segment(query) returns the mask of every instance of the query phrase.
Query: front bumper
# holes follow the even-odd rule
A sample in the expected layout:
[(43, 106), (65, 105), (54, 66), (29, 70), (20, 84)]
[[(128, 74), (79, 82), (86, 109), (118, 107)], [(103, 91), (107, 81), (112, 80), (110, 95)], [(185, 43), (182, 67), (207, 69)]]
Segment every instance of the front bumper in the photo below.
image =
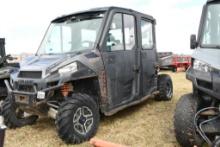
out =
[(196, 70), (191, 67), (192, 68), (189, 68), (186, 74), (186, 78), (191, 81), (192, 81), (194, 86), (199, 90), (202, 91), (207, 94), (218, 99), (220, 99), (220, 72), (219, 70), (215, 70), (209, 73), (201, 71)]
[(47, 95), (49, 91), (58, 89), (64, 85), (62, 84), (58, 84), (54, 86), (48, 87), (50, 88), (45, 88), (38, 90), (34, 84), (32, 85), (33, 87), (33, 91), (31, 92), (23, 91), (19, 91), (15, 89), (12, 88), (8, 81), (9, 80), (4, 80), (6, 86), (8, 91), (8, 95), (12, 97), (16, 103), (24, 104), (27, 105), (31, 106), (35, 104), (37, 101), (38, 92), (45, 92), (46, 96), (45, 94), (45, 100), (47, 99)]

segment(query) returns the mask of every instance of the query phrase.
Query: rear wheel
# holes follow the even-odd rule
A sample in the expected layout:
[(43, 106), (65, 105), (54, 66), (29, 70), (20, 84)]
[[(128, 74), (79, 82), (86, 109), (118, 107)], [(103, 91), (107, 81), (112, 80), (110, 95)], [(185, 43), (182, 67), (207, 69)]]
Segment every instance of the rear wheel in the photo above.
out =
[(177, 141), (184, 147), (192, 147), (195, 145), (200, 147), (201, 146), (203, 142), (201, 137), (196, 133), (196, 130), (194, 124), (194, 118), (197, 111), (198, 105), (198, 99), (194, 97), (193, 98), (193, 94), (187, 94), (183, 96), (182, 96), (178, 102), (176, 106), (176, 108), (174, 116), (174, 125), (176, 137)]
[(68, 99), (63, 102), (60, 106), (58, 110), (57, 118), (56, 119), (56, 123), (58, 131), (58, 133), (61, 139), (68, 143), (78, 144), (84, 141), (88, 140), (95, 135), (96, 132), (99, 124), (100, 116), (98, 106), (96, 102), (95, 102), (93, 98), (86, 94), (82, 94), (78, 93), (80, 94), (74, 94)]
[(34, 115), (26, 117), (24, 115), (24, 111), (20, 109), (16, 103), (8, 96), (4, 101), (2, 104), (2, 114), (4, 118), (4, 122), (9, 128), (13, 128), (20, 127), (27, 125), (31, 125), (35, 123), (38, 118), (38, 116)]
[(172, 99), (173, 95), (173, 87), (172, 80), (170, 76), (166, 74), (161, 74), (163, 75), (159, 75), (158, 80), (158, 88), (159, 92), (160, 92), (158, 96), (155, 97), (155, 100), (165, 100), (167, 101)]

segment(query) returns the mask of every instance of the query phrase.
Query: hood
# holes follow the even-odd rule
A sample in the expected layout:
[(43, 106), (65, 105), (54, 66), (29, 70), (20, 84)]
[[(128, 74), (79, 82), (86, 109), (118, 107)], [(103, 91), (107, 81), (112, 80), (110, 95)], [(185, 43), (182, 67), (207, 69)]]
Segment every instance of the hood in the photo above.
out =
[(65, 61), (69, 58), (73, 56), (74, 55), (67, 55), (63, 54), (61, 55), (51, 55), (35, 56), (28, 57), (23, 60), (20, 64), (20, 71), (33, 71), (31, 72), (40, 71), (42, 73), (42, 77), (46, 77), (48, 73), (46, 72), (49, 71), (51, 69), (52, 69)]
[(25, 59), (21, 62), (21, 66), (20, 70), (28, 70), (30, 69), (40, 71), (38, 70), (43, 70), (47, 69), (47, 68), (55, 65), (65, 60), (66, 56), (64, 55), (58, 55), (54, 56), (50, 55), (46, 55), (44, 56), (35, 56), (29, 57)]
[(30, 76), (30, 74), (38, 74), (39, 77), (39, 74), (41, 78), (44, 78), (48, 76), (52, 73), (65, 66), (73, 62), (79, 62), (84, 65), (88, 68), (94, 71), (99, 71), (99, 68), (102, 68), (102, 61), (101, 63), (99, 52), (95, 50), (88, 50), (83, 52), (77, 53), (79, 52), (67, 54), (48, 55), (34, 56), (30, 56), (24, 59), (20, 64), (20, 68), (19, 72), (20, 74), (24, 74), (28, 76)]
[(220, 49), (211, 49), (200, 48), (196, 49), (192, 55), (192, 57), (199, 60), (204, 62), (208, 64), (212, 67), (217, 69), (220, 70)]

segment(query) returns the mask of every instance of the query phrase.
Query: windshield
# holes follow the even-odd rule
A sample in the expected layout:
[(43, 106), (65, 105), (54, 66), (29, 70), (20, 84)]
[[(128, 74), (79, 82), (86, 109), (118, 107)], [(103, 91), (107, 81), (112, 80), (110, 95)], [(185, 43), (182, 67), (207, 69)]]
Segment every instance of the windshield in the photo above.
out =
[(220, 4), (210, 4), (207, 8), (206, 16), (205, 18), (202, 39), (201, 46), (204, 47), (220, 48)]
[(50, 25), (48, 30), (41, 44), (37, 53), (38, 55), (49, 54), (58, 54), (76, 52), (80, 52), (84, 50), (93, 49), (94, 47), (98, 32), (102, 23), (103, 15), (104, 14), (101, 13), (90, 16), (92, 15), (87, 15), (71, 17), (70, 19), (60, 22), (54, 22)]

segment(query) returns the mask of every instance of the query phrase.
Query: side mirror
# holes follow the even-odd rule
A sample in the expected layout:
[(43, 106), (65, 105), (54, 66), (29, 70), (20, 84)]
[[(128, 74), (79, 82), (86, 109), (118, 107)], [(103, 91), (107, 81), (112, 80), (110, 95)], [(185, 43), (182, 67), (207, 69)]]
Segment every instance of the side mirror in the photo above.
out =
[(194, 34), (190, 36), (190, 47), (191, 49), (195, 49), (196, 48), (198, 44), (196, 38), (196, 34), (195, 36)]

